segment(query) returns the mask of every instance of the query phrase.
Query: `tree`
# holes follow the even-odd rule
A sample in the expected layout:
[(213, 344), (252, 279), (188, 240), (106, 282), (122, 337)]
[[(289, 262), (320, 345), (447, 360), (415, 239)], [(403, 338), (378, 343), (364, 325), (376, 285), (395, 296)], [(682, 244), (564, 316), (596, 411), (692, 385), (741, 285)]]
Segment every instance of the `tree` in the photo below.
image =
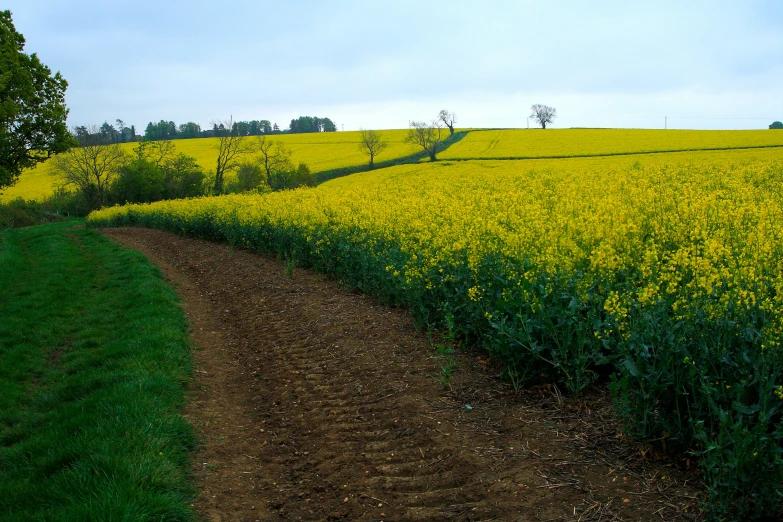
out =
[(177, 134), (179, 138), (198, 138), (201, 134), (201, 127), (196, 123), (192, 122), (188, 122), (178, 126)]
[(266, 177), (263, 169), (258, 164), (252, 163), (242, 163), (237, 170), (237, 187), (239, 192), (246, 192), (255, 190), (260, 186), (266, 182)]
[(413, 145), (420, 146), (429, 155), (430, 161), (436, 161), (436, 155), (442, 139), (443, 127), (440, 120), (433, 120), (428, 124), (425, 122), (411, 121), (408, 133), (404, 141)]
[(135, 159), (121, 167), (109, 190), (109, 203), (136, 203), (197, 196), (203, 194), (204, 173), (194, 158), (181, 153), (177, 154), (173, 141), (141, 141), (134, 150)]
[(150, 122), (147, 126), (145, 132), (144, 139), (150, 140), (167, 139), (175, 139), (177, 136), (177, 125), (172, 121), (167, 121), (161, 120), (156, 124)]
[(783, 123), (779, 121), (776, 121), (769, 125), (769, 129), (783, 129)]
[(125, 125), (123, 120), (119, 119), (114, 120), (116, 124), (116, 128), (120, 142), (124, 142), (128, 141), (126, 138), (126, 132), (129, 131)]
[(336, 131), (336, 125), (328, 118), (323, 118), (307, 116), (301, 116), (296, 119), (292, 119), (289, 126), (289, 132), (293, 133), (328, 132), (332, 132)]
[(279, 141), (269, 140), (264, 136), (256, 137), (255, 150), (261, 154), (260, 161), (268, 180), (275, 174), (284, 171), (289, 171), (293, 169), (293, 165), (291, 161), (291, 152), (287, 149), (283, 143)]
[(213, 191), (214, 195), (223, 194), (225, 173), (235, 169), (239, 167), (239, 161), (242, 156), (253, 151), (252, 143), (247, 140), (245, 136), (238, 134), (236, 128), (230, 119), (227, 123), (214, 124), (218, 141), (218, 154)]
[(358, 148), (364, 154), (369, 156), (369, 167), (372, 169), (374, 165), (374, 158), (387, 147), (387, 142), (382, 139), (380, 133), (373, 130), (360, 129), (360, 140)]
[(119, 134), (117, 130), (113, 126), (107, 122), (105, 122), (100, 126), (99, 130), (102, 136), (102, 140), (109, 143), (119, 143)]
[(119, 144), (110, 142), (105, 135), (101, 134), (98, 127), (87, 128), (88, 136), (80, 147), (73, 148), (66, 153), (57, 155), (54, 159), (52, 174), (60, 178), (63, 185), (74, 187), (81, 192), (89, 206), (94, 209), (102, 207), (106, 202), (107, 190), (118, 171), (126, 162), (126, 157)]
[(175, 157), (176, 151), (176, 147), (171, 140), (159, 140), (155, 141), (143, 140), (135, 147), (134, 152), (138, 159), (143, 159), (152, 163), (159, 167), (163, 167)]
[(58, 72), (52, 75), (51, 70), (41, 62), (35, 53), (28, 55), (24, 53), (25, 38), (14, 28), (11, 11), (0, 11), (0, 189), (14, 184), (23, 170), (31, 168), (56, 154), (64, 152), (77, 144), (65, 125), (68, 112), (63, 99), (68, 82)]
[(268, 179), (268, 183), (271, 189), (275, 191), (294, 189), (303, 186), (314, 186), (318, 184), (314, 174), (311, 173), (307, 165), (300, 162), (298, 166), (295, 170), (291, 165), (288, 169), (276, 172)]
[(555, 108), (540, 104), (535, 104), (531, 106), (531, 112), (530, 116), (542, 126), (542, 129), (546, 129), (547, 124), (551, 123), (556, 117), (556, 110)]
[(450, 135), (454, 135), (454, 124), (457, 122), (455, 113), (445, 110), (441, 110), (438, 116), (439, 120), (445, 125), (449, 128)]

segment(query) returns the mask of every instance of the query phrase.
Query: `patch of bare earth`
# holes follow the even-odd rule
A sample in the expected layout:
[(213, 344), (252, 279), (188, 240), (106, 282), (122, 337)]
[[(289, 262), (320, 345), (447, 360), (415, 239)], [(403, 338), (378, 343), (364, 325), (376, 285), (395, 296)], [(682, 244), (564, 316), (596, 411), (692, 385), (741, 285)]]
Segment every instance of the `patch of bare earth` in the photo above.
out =
[(186, 413), (203, 440), (192, 465), (200, 493), (195, 506), (206, 519), (215, 521), (336, 520), (436, 521), (441, 520), (698, 520), (695, 475), (647, 458), (620, 438), (608, 397), (597, 393), (578, 402), (563, 400), (554, 387), (517, 392), (492, 376), (492, 364), (474, 354), (460, 355), (450, 389), (445, 390), (436, 377), (441, 370), (425, 335), (415, 330), (407, 312), (389, 308), (298, 268), (290, 279), (281, 264), (261, 256), (215, 244), (148, 229), (106, 229), (102, 233), (147, 255), (168, 277), (181, 297), (192, 331), (196, 372)]

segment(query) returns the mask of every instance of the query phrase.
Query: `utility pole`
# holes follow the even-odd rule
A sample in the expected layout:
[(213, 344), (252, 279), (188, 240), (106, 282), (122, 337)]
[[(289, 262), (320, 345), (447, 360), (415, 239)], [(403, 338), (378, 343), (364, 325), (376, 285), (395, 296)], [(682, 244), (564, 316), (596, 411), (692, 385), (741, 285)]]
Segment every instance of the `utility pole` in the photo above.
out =
[(529, 115), (527, 118), (527, 129), (531, 128), (529, 126)]
[(341, 124), (342, 131), (344, 131), (344, 124)]
[(668, 117), (666, 115), (665, 118), (665, 130), (669, 128), (668, 127), (667, 121)]

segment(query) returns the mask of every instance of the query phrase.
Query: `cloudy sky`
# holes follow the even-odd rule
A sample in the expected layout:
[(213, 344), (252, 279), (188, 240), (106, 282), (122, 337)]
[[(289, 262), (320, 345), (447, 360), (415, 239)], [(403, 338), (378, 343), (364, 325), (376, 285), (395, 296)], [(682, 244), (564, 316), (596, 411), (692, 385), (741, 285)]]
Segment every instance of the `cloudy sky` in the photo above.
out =
[(692, 1), (459, 1), (302, 1), (84, 1), (6, 0), (17, 29), (27, 38), (26, 53), (36, 52), (51, 69), (60, 71), (70, 84), (66, 95), (71, 125), (97, 124), (119, 118), (141, 130), (152, 120), (194, 121), (204, 126), (215, 120), (268, 119), (285, 127), (297, 115), (329, 116), (341, 128), (405, 128), (410, 120), (432, 119), (443, 108), (456, 112), (459, 127), (526, 127), (531, 103), (549, 104), (559, 111), (554, 127), (631, 127), (662, 128), (667, 115), (669, 128), (765, 128), (774, 120), (783, 120), (783, 2), (778, 0)]

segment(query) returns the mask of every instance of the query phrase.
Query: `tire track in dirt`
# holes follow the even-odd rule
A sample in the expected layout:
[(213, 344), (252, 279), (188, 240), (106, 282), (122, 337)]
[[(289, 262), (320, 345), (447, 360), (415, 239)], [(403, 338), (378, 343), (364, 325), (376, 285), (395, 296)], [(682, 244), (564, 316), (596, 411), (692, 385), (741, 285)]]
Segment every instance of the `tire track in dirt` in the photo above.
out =
[(391, 309), (300, 269), (289, 279), (280, 264), (260, 256), (214, 244), (147, 229), (105, 229), (102, 233), (147, 255), (171, 281), (181, 297), (192, 331), (196, 372), (186, 413), (203, 440), (192, 465), (199, 493), (195, 508), (209, 520), (596, 520), (613, 516), (629, 520), (692, 518), (695, 491), (686, 485), (690, 476), (636, 457), (626, 444), (614, 441), (615, 431), (605, 423), (605, 397), (597, 397), (593, 412), (587, 402), (569, 405), (541, 391), (518, 395), (480, 369), (481, 359), (471, 355), (461, 356), (454, 387), (446, 393), (433, 377), (440, 371), (425, 336), (415, 330), (407, 312)]

